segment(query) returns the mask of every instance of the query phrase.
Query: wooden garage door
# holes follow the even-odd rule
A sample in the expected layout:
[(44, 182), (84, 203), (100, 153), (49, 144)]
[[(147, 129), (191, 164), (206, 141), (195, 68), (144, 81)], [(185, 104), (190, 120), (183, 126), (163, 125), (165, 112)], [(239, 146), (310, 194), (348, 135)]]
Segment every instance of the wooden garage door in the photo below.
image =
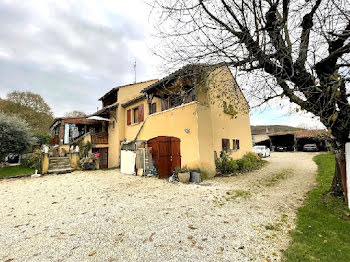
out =
[(181, 167), (180, 138), (173, 137), (160, 136), (155, 138), (151, 139), (147, 142), (148, 147), (152, 147), (152, 157), (154, 161), (154, 164), (158, 171), (159, 178), (168, 178), (175, 169), (176, 165), (177, 166)]

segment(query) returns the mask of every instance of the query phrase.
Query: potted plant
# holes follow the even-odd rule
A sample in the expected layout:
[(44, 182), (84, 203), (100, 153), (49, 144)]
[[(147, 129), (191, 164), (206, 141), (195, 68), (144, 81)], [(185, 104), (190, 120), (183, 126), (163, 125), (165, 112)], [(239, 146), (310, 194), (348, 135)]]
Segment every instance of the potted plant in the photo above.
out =
[(180, 169), (181, 168), (175, 168), (175, 172), (177, 172), (178, 176), (180, 182), (185, 183), (189, 183), (190, 179), (190, 174), (189, 170), (185, 165), (184, 167)]

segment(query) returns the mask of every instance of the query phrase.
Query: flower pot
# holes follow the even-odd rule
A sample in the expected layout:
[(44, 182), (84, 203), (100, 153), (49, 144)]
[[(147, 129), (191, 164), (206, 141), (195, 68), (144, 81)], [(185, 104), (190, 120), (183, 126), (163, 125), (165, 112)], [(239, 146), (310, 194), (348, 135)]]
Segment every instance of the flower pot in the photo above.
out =
[(189, 183), (190, 177), (190, 173), (188, 172), (186, 173), (178, 173), (178, 177), (180, 182), (185, 183)]

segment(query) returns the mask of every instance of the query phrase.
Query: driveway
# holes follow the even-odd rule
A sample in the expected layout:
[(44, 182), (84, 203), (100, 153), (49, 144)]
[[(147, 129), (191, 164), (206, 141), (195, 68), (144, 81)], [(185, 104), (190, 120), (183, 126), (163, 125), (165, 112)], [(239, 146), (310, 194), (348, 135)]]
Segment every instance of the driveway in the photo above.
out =
[(273, 153), (266, 166), (261, 170), (232, 177), (216, 178), (204, 182), (199, 185), (191, 184), (171, 184), (163, 180), (121, 174), (118, 170), (79, 172), (68, 174), (0, 181), (0, 261), (280, 261), (281, 251), (288, 246), (290, 230), (294, 228), (296, 208), (301, 205), (306, 194), (315, 183), (316, 164), (311, 160), (315, 153), (285, 153)]

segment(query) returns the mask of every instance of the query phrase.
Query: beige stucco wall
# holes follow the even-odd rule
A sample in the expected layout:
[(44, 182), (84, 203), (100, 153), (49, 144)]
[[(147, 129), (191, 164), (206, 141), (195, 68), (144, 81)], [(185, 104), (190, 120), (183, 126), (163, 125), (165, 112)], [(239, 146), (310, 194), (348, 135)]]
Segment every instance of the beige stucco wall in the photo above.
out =
[(212, 121), (211, 114), (209, 106), (198, 103), (197, 109), (198, 119), (197, 121), (198, 127), (199, 153), (200, 157), (199, 161), (199, 165), (201, 172), (205, 172), (209, 177), (213, 177), (215, 174), (215, 166), (214, 153), (213, 138), (212, 140), (213, 134)]
[[(179, 138), (181, 141), (180, 145), (181, 161), (182, 167), (186, 166), (189, 168), (200, 168), (199, 144), (198, 139), (197, 110), (198, 102), (193, 102), (182, 106), (157, 113), (148, 116), (141, 131), (137, 139), (140, 140), (147, 140), (159, 136), (171, 136)], [(185, 133), (185, 129), (189, 129), (189, 133)]]
[[(124, 140), (125, 136), (126, 116), (125, 117), (126, 112), (124, 108), (120, 105), (126, 102), (141, 95), (140, 91), (158, 80), (153, 80), (142, 83), (137, 83), (133, 85), (129, 85), (121, 87), (118, 92), (118, 101), (119, 105), (118, 108), (110, 113), (110, 121), (108, 127), (108, 162), (108, 168), (120, 166), (120, 143)], [(113, 127), (113, 121), (116, 121), (114, 129)], [(149, 109), (146, 106), (144, 110)]]
[[(211, 73), (207, 80), (208, 88), (207, 96), (212, 122), (212, 132), (213, 150), (217, 152), (218, 156), (222, 149), (222, 139), (230, 139), (230, 148), (233, 149), (233, 139), (240, 139), (240, 150), (230, 150), (231, 156), (236, 159), (241, 157), (246, 153), (252, 151), (252, 144), (249, 111), (249, 107), (241, 91), (238, 87), (230, 71), (227, 67), (221, 67)], [(237, 115), (234, 116), (224, 113), (223, 101), (232, 106), (237, 111)]]

